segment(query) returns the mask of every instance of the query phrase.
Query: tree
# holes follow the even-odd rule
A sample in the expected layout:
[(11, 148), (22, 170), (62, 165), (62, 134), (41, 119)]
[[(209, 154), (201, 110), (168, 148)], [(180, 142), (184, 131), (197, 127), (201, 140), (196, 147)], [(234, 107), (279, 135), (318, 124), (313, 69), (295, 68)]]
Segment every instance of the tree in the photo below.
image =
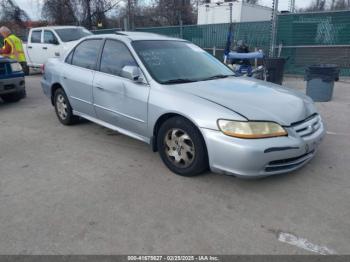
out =
[(82, 5), (84, 11), (82, 14), (81, 20), (83, 25), (90, 29), (91, 29), (101, 23), (104, 27), (108, 26), (106, 24), (107, 21), (106, 14), (116, 8), (123, 1), (119, 0), (75, 0)]
[(335, 10), (343, 10), (350, 9), (350, 0), (314, 0), (308, 7), (301, 9), (297, 10), (300, 12), (320, 11)]
[(59, 25), (73, 25), (78, 23), (78, 21), (75, 13), (74, 10), (72, 2), (69, 0), (45, 0), (43, 5), (42, 12), (42, 17), (43, 17), (51, 23)]
[(311, 6), (298, 10), (302, 12), (319, 11), (325, 11), (326, 7), (326, 0), (315, 0), (309, 5)]
[(29, 21), (30, 20), (28, 15), (16, 4), (11, 0), (0, 0), (0, 19), (2, 22), (13, 23), (21, 27), (25, 27), (25, 22)]
[(131, 30), (139, 27), (179, 25), (181, 20), (183, 24), (192, 24), (196, 22), (196, 9), (198, 1), (202, 2), (203, 0), (124, 0), (125, 4), (123, 8), (117, 9), (120, 11), (113, 17), (114, 23), (112, 24), (116, 24), (120, 27), (123, 27), (123, 21), (126, 20)]
[(350, 0), (336, 0), (338, 1), (333, 1), (335, 2), (332, 7), (331, 10), (343, 10), (350, 9)]
[(118, 4), (123, 0), (44, 0), (44, 3), (42, 11), (42, 16), (46, 19), (55, 24), (62, 25), (78, 24), (86, 27), (89, 29), (93, 29), (100, 24), (107, 27), (107, 19), (106, 14), (118, 6)]
[(192, 24), (195, 22), (195, 18), (194, 9), (191, 1), (189, 0), (158, 0), (156, 4), (157, 12), (156, 12), (158, 16), (164, 20), (167, 25), (179, 25), (181, 20), (183, 24)]

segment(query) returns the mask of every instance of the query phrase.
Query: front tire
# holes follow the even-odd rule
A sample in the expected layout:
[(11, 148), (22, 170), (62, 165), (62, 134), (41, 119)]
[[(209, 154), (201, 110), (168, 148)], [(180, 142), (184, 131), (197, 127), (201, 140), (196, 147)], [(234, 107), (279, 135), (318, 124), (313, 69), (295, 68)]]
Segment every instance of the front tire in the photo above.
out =
[(163, 123), (159, 130), (157, 138), (157, 143), (160, 156), (166, 166), (173, 172), (179, 175), (188, 177), (201, 174), (208, 169), (208, 161), (206, 145), (202, 136), (198, 128), (185, 118), (181, 117), (173, 117)]
[(79, 118), (78, 117), (73, 115), (73, 111), (68, 99), (63, 89), (61, 88), (60, 88), (55, 91), (54, 100), (54, 105), (56, 114), (60, 122), (64, 125), (72, 125), (78, 122)]

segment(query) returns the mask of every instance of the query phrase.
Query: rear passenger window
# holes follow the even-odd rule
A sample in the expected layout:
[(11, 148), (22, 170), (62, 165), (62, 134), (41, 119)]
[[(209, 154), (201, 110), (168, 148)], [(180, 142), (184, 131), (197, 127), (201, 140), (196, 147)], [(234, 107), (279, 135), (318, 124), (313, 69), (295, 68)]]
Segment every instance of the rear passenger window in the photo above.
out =
[(117, 41), (111, 40), (107, 40), (105, 44), (101, 59), (100, 71), (106, 73), (118, 76), (120, 76), (122, 68), (125, 66), (135, 66), (137, 65), (135, 61), (128, 48), (122, 43)]
[(38, 31), (32, 31), (31, 38), (31, 43), (41, 43), (41, 33), (42, 31), (40, 30)]
[(95, 69), (95, 67), (102, 40), (97, 39), (94, 39), (90, 40), (86, 40), (79, 44), (75, 49), (72, 60), (72, 65), (73, 65), (93, 70)]

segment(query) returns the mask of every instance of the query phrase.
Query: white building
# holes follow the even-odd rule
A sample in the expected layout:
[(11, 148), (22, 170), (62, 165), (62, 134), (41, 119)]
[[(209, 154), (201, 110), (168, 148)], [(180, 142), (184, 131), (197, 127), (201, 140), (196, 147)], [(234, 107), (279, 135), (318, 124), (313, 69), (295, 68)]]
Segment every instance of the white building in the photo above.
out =
[(246, 22), (263, 21), (267, 21), (271, 20), (272, 14), (272, 9), (268, 7), (257, 5), (249, 4), (240, 0), (236, 1), (212, 0), (207, 3), (200, 5), (198, 8), (198, 24), (211, 24), (226, 23), (230, 23), (230, 5), (232, 5), (232, 22)]

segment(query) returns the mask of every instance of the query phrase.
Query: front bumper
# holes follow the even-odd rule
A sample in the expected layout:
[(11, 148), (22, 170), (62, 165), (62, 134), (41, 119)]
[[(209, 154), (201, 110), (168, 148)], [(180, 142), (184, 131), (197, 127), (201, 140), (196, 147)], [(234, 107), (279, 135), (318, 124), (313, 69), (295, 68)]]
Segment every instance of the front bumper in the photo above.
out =
[(25, 90), (25, 82), (24, 77), (18, 77), (14, 78), (0, 79), (0, 95), (8, 94), (13, 93), (21, 92), (21, 91)]
[(202, 128), (203, 135), (206, 142), (211, 170), (216, 173), (220, 173), (249, 178), (261, 177), (290, 172), (300, 168), (306, 164), (314, 157), (318, 147), (325, 134), (324, 124), (318, 115), (317, 129), (310, 133), (305, 133), (305, 126), (310, 126), (314, 123), (307, 121), (300, 126), (286, 128), (289, 136), (263, 139), (242, 139), (226, 136), (220, 131)]

